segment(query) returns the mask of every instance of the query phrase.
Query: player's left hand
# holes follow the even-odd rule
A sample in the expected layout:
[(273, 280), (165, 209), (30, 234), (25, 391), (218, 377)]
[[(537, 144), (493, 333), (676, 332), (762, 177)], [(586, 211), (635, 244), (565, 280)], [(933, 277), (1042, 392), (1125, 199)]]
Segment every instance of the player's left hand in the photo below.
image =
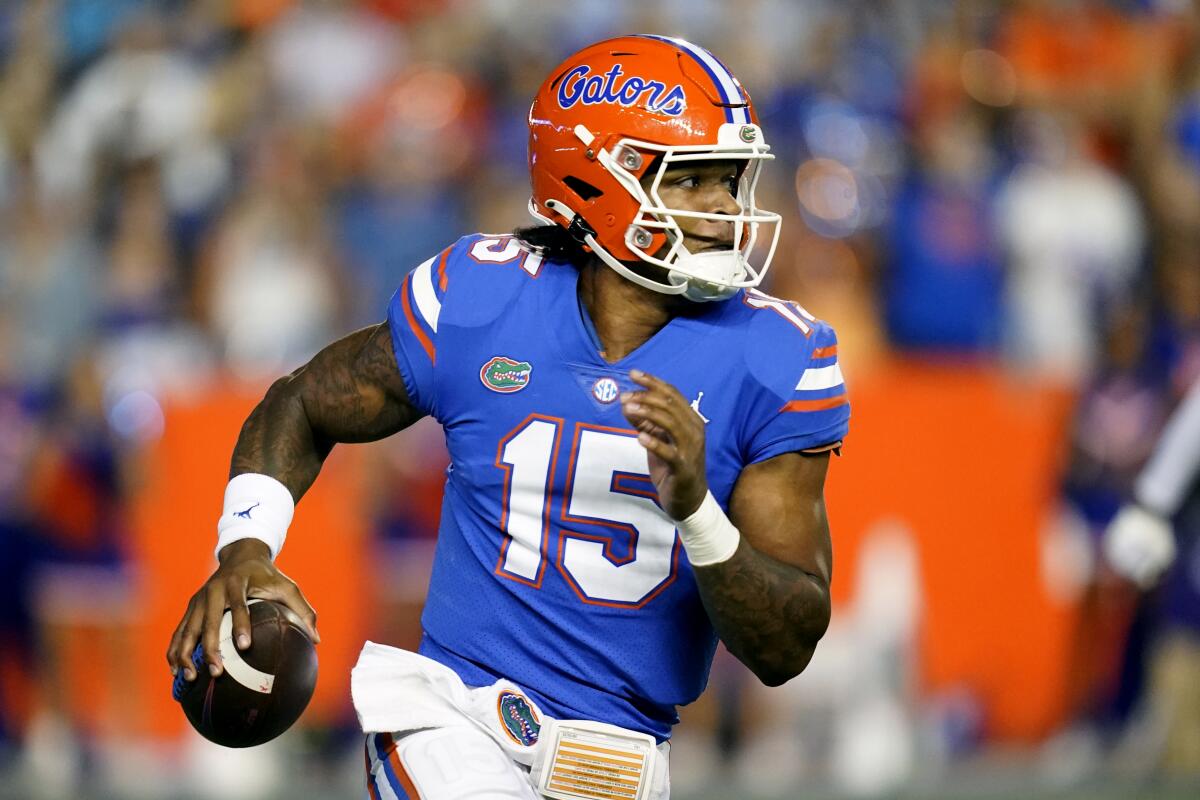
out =
[(623, 415), (638, 432), (638, 441), (647, 450), (651, 479), (657, 490), (661, 507), (675, 520), (682, 520), (697, 510), (708, 491), (705, 468), (705, 433), (704, 422), (675, 387), (658, 378), (638, 370), (632, 370), (629, 375), (633, 381), (644, 387), (644, 391), (624, 392), (621, 397)]

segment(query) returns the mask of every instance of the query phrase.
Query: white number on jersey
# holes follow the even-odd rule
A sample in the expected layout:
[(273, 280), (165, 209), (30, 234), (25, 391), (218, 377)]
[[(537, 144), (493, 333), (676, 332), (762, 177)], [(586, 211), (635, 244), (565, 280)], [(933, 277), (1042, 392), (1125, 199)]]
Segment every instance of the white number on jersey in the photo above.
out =
[(526, 251), (519, 240), (510, 236), (503, 236), (492, 238), (482, 239), (474, 243), (470, 249), (469, 253), (472, 258), (478, 262), (503, 264), (511, 262), (520, 257), (520, 266), (533, 277), (537, 277), (543, 260), (541, 254)]
[[(576, 422), (567, 480), (555, 563), (583, 603), (640, 607), (663, 589), (674, 576), (678, 553), (674, 521), (659, 508), (649, 487), (647, 456), (633, 433)], [(502, 442), (497, 465), (506, 471), (504, 506), (500, 526), (507, 536), (497, 569), (500, 574), (540, 588), (551, 543), (550, 497), (563, 420), (533, 414)], [(595, 533), (566, 528), (573, 523), (575, 528), (595, 528)]]
[(743, 299), (746, 304), (756, 308), (770, 309), (798, 328), (806, 337), (810, 334), (812, 329), (809, 324), (817, 319), (797, 303), (780, 299), (766, 294), (756, 289), (748, 289), (744, 295)]

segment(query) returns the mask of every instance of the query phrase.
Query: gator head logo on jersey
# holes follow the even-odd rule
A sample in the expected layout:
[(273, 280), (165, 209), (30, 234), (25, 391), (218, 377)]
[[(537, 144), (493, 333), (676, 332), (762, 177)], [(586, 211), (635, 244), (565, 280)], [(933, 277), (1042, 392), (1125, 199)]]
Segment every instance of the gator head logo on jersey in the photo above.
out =
[(503, 727), (510, 737), (520, 745), (528, 747), (537, 743), (540, 732), (540, 722), (525, 698), (515, 692), (504, 691), (498, 696), (497, 712)]
[(518, 391), (528, 386), (533, 366), (528, 362), (519, 362), (503, 356), (495, 356), (481, 368), (480, 379), (485, 386), (494, 391), (502, 393), (510, 393)]

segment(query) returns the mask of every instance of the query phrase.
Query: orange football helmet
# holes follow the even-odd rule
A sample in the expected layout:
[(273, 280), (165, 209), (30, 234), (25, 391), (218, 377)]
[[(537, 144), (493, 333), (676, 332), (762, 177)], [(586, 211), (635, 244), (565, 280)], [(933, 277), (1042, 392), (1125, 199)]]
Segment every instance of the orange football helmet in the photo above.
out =
[[(631, 281), (659, 292), (684, 295), (694, 300), (719, 300), (762, 282), (778, 241), (780, 216), (755, 206), (755, 190), (761, 165), (771, 157), (748, 95), (734, 76), (709, 51), (681, 39), (661, 36), (639, 35), (615, 38), (586, 47), (563, 62), (540, 87), (529, 112), (529, 160), (532, 188), (530, 212), (544, 223), (562, 225), (609, 266)], [(683, 162), (699, 160), (743, 160), (736, 197), (740, 214), (711, 213), (668, 208), (657, 192), (666, 169)], [(733, 222), (735, 249), (689, 253), (676, 216)], [(663, 268), (661, 281), (641, 274), (623, 264), (638, 259)], [(761, 239), (762, 226), (771, 226), (770, 243), (760, 265), (751, 265), (750, 258)], [(644, 189), (642, 182), (653, 167), (657, 171)]]

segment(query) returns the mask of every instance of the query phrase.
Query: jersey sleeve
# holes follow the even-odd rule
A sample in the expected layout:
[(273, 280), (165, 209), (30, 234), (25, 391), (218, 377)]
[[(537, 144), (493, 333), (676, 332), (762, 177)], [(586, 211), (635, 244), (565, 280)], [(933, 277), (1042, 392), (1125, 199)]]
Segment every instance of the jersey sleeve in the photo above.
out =
[(443, 422), (437, 390), (438, 367), (452, 364), (462, 351), (465, 337), (486, 336), (485, 327), (505, 311), (529, 278), (537, 277), (542, 259), (510, 235), (476, 234), (467, 235), (421, 264), (406, 275), (389, 302), (387, 317), (398, 367), (413, 406)]
[[(758, 365), (750, 371), (757, 378), (751, 406), (749, 431), (745, 446), (746, 464), (754, 463), (788, 452), (819, 452), (838, 448), (848, 432), (850, 409), (846, 388), (838, 361), (837, 339), (833, 329), (824, 322), (812, 320), (810, 334), (802, 339), (792, 335), (778, 348), (759, 348)], [(761, 354), (770, 349), (769, 357)]]
[(457, 243), (422, 263), (407, 274), (389, 302), (387, 317), (397, 364), (412, 404), (427, 414), (436, 416), (436, 399), (434, 372), (437, 357), (438, 327), (449, 283), (448, 264)]

